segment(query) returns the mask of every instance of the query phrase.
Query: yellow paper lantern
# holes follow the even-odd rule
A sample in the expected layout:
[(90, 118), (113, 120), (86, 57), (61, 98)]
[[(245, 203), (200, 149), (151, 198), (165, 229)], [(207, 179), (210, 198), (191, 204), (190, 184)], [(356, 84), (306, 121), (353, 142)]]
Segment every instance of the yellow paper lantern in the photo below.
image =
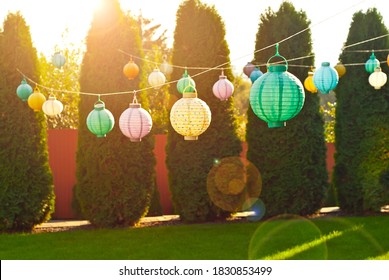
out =
[(27, 101), (30, 108), (37, 112), (38, 111), (42, 110), (42, 107), (44, 103), (46, 100), (45, 96), (39, 91), (38, 87), (35, 87), (34, 92), (29, 96)]
[(346, 71), (346, 67), (340, 62), (338, 62), (334, 67), (338, 74), (339, 78), (345, 75)]
[(388, 53), (387, 60), (387, 64), (389, 67), (389, 55)]
[(304, 85), (305, 89), (312, 93), (317, 93), (318, 90), (314, 84), (313, 79), (314, 72), (310, 71), (308, 72), (308, 76), (304, 81)]
[(184, 136), (184, 140), (197, 140), (199, 135), (203, 133), (209, 126), (211, 121), (211, 113), (210, 109), (206, 103), (202, 100), (197, 97), (197, 92), (184, 92), (183, 97), (176, 102), (172, 107), (170, 115), (170, 119), (172, 126), (176, 132)]

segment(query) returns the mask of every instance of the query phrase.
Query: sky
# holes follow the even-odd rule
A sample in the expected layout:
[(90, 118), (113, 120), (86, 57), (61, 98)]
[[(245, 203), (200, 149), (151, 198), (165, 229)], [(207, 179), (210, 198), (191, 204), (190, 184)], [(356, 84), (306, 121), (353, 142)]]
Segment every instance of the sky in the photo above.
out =
[[(8, 12), (20, 11), (29, 26), (34, 45), (38, 51), (49, 57), (53, 54), (56, 46), (60, 48), (71, 43), (76, 45), (83, 44), (91, 23), (94, 9), (98, 8), (100, 0), (0, 0), (0, 29)], [(321, 62), (328, 61), (332, 66), (336, 64), (343, 45), (346, 40), (353, 14), (361, 10), (365, 12), (369, 8), (376, 7), (383, 17), (385, 23), (389, 28), (389, 0), (289, 0), (297, 10), (303, 10), (311, 22), (311, 28), (316, 67), (320, 66)], [(230, 57), (235, 72), (239, 73), (247, 62), (252, 60), (255, 46), (255, 38), (258, 28), (260, 15), (270, 6), (276, 12), (283, 0), (273, 0), (269, 1), (259, 0), (200, 0), (203, 2), (215, 6), (226, 26), (226, 39), (231, 52)], [(144, 17), (152, 19), (166, 29), (169, 42), (172, 45), (176, 19), (176, 14), (178, 7), (182, 0), (120, 0), (122, 10), (137, 16), (141, 12)], [(61, 36), (67, 29), (67, 36), (65, 40)], [(279, 52), (282, 54), (282, 44)]]

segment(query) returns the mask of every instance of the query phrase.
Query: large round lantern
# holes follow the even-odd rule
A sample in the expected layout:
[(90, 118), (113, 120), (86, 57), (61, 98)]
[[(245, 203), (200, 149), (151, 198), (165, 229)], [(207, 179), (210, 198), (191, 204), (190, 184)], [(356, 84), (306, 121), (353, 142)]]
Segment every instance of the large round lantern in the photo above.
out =
[(184, 140), (197, 140), (199, 135), (203, 133), (209, 126), (211, 121), (211, 113), (210, 109), (206, 103), (197, 97), (197, 92), (184, 92), (183, 97), (174, 103), (171, 110), (170, 114), (170, 118), (171, 124), (175, 131), (180, 134), (184, 136)]
[(178, 80), (177, 85), (177, 89), (182, 95), (184, 92), (195, 92), (196, 85), (194, 80), (188, 75), (187, 70), (186, 68), (182, 76), (182, 78)]
[(249, 62), (244, 66), (243, 71), (243, 73), (248, 77), (250, 77), (250, 75), (255, 68), (255, 65), (250, 62)]
[(382, 71), (380, 67), (377, 67), (373, 73), (369, 75), (369, 81), (370, 85), (374, 87), (377, 91), (378, 90), (387, 83), (387, 75), (383, 72)]
[(327, 94), (337, 86), (339, 79), (338, 72), (332, 67), (331, 67), (329, 62), (324, 62), (320, 65), (322, 66), (314, 72), (313, 80), (316, 87), (322, 94)]
[(256, 67), (255, 68), (251, 73), (250, 75), (250, 79), (252, 82), (253, 83), (260, 77), (264, 74), (260, 71), (260, 69)]
[(33, 93), (33, 89), (32, 88), (27, 82), (25, 78), (24, 77), (20, 84), (17, 88), (16, 92), (18, 97), (23, 101), (27, 101), (29, 96)]
[(317, 93), (318, 90), (314, 84), (313, 77), (314, 73), (313, 71), (309, 71), (308, 73), (308, 77), (304, 80), (304, 85), (305, 89), (312, 93)]
[(65, 65), (66, 60), (65, 56), (59, 52), (55, 52), (53, 56), (52, 57), (52, 62), (55, 67), (60, 68)]
[(115, 121), (114, 122), (114, 117), (110, 111), (106, 109), (105, 108), (105, 103), (99, 99), (94, 105), (94, 110), (91, 111), (88, 115), (86, 121), (87, 126), (90, 131), (98, 137), (106, 137), (106, 134), (110, 132), (113, 129)]
[(368, 60), (366, 61), (365, 66), (365, 70), (369, 73), (373, 73), (377, 67), (380, 67), (380, 61), (375, 57), (374, 52), (373, 52)]
[[(286, 125), (286, 121), (296, 116), (301, 110), (303, 106), (305, 98), (304, 87), (297, 77), (287, 71), (288, 66), (285, 58), (278, 54), (278, 45), (276, 45), (276, 54), (270, 58), (267, 64), (267, 72), (255, 81), (250, 90), (250, 104), (253, 111), (258, 117), (268, 123), (268, 127), (271, 128), (282, 127)], [(272, 58), (279, 56), (285, 61), (285, 65), (280, 64), (270, 65), (269, 62)]]
[(167, 59), (165, 55), (163, 58), (163, 62), (161, 63), (159, 69), (160, 67), (161, 72), (166, 76), (166, 75), (170, 75), (173, 71), (173, 69), (172, 65), (170, 65), (167, 61)]
[(150, 75), (149, 74), (148, 81), (149, 83), (153, 88), (158, 89), (164, 85), (166, 78), (164, 74), (157, 68), (156, 67)]
[(44, 102), (42, 106), (42, 111), (47, 115), (51, 117), (55, 117), (55, 116), (60, 114), (63, 110), (63, 104), (58, 100), (55, 99), (57, 98), (53, 95), (50, 95), (47, 101)]
[(345, 75), (346, 71), (346, 67), (340, 62), (338, 62), (334, 67), (334, 68), (337, 72), (338, 73), (338, 77), (340, 78)]
[(139, 69), (138, 65), (133, 62), (132, 57), (129, 62), (123, 67), (123, 74), (130, 80), (134, 80), (132, 79), (136, 78), (139, 73)]
[(35, 87), (34, 92), (29, 96), (27, 101), (30, 108), (37, 112), (38, 111), (42, 110), (42, 108), (43, 104), (46, 100), (45, 96), (39, 91), (38, 87)]
[(150, 132), (152, 127), (152, 119), (149, 113), (145, 109), (141, 108), (141, 104), (137, 103), (135, 96), (134, 100), (129, 106), (121, 115), (119, 119), (119, 127), (122, 133), (129, 138), (131, 142), (138, 142)]
[(219, 76), (219, 80), (213, 85), (213, 92), (216, 97), (222, 101), (224, 101), (228, 99), (228, 98), (232, 96), (234, 89), (234, 85), (228, 80), (226, 76), (222, 73), (223, 74)]

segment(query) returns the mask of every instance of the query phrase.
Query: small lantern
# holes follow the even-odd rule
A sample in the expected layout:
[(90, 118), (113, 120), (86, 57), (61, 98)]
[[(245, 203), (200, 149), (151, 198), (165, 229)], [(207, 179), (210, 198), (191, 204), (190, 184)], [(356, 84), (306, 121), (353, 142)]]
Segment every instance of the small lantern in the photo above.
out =
[(314, 72), (313, 80), (316, 87), (322, 94), (327, 94), (337, 86), (339, 79), (338, 72), (332, 67), (331, 67), (329, 62), (324, 62), (320, 65), (322, 66)]
[(38, 111), (42, 110), (42, 108), (43, 104), (46, 100), (45, 96), (39, 91), (38, 87), (35, 87), (34, 92), (29, 96), (27, 101), (30, 108), (37, 112)]
[(227, 100), (230, 96), (232, 96), (234, 90), (234, 86), (227, 78), (224, 74), (223, 71), (222, 73), (219, 77), (219, 79), (213, 86), (213, 91), (214, 95), (222, 101), (223, 101)]
[(256, 67), (255, 68), (251, 73), (250, 75), (250, 79), (252, 82), (253, 83), (260, 77), (264, 74), (260, 71), (260, 69)]
[(142, 138), (146, 136), (151, 131), (152, 125), (152, 119), (149, 113), (145, 109), (141, 108), (141, 104), (138, 103), (134, 93), (134, 100), (129, 106), (121, 115), (119, 119), (119, 127), (122, 133), (129, 138), (131, 142), (140, 142)]
[(377, 60), (375, 56), (373, 51), (369, 59), (366, 61), (365, 66), (365, 70), (369, 73), (373, 73), (377, 67), (380, 67), (380, 63), (378, 59)]
[(132, 57), (131, 57), (129, 62), (123, 67), (123, 74), (130, 80), (134, 80), (132, 79), (136, 78), (139, 73), (139, 69), (138, 65), (133, 62)]
[(177, 89), (181, 94), (185, 91), (184, 90), (187, 92), (195, 92), (196, 88), (195, 90), (196, 85), (194, 80), (188, 75), (187, 70), (186, 68), (183, 75), (181, 79), (178, 80), (177, 85)]
[(382, 71), (380, 67), (377, 67), (373, 73), (369, 75), (369, 81), (370, 85), (374, 87), (377, 91), (378, 90), (387, 83), (387, 75), (383, 72)]
[(160, 67), (159, 67), (161, 71), (165, 76), (169, 75), (173, 72), (173, 68), (172, 65), (170, 65), (167, 61), (166, 55), (164, 55), (163, 60), (163, 61), (160, 65)]
[(250, 77), (250, 74), (254, 71), (255, 67), (255, 65), (250, 62), (249, 62), (244, 66), (243, 71), (243, 73), (248, 77)]
[(199, 135), (203, 133), (209, 126), (211, 121), (211, 113), (210, 109), (206, 103), (197, 97), (197, 92), (185, 92), (184, 90), (183, 97), (176, 102), (172, 107), (170, 114), (170, 118), (171, 124), (175, 131), (180, 134), (184, 136), (184, 140), (197, 140)]
[(60, 114), (63, 110), (63, 104), (58, 100), (55, 99), (57, 98), (53, 95), (50, 95), (47, 101), (44, 102), (42, 106), (42, 111), (47, 115), (51, 117), (55, 117), (55, 116)]
[(59, 52), (55, 52), (53, 56), (52, 57), (52, 62), (55, 67), (60, 68), (65, 65), (66, 59), (64, 55), (63, 55)]
[(387, 64), (389, 67), (389, 53), (387, 56)]
[(346, 71), (346, 67), (340, 62), (338, 62), (334, 67), (334, 68), (337, 72), (339, 77), (340, 78), (345, 75)]
[(33, 93), (33, 89), (32, 88), (27, 82), (25, 78), (23, 78), (20, 85), (17, 88), (16, 92), (18, 97), (23, 101), (27, 101), (29, 96)]
[[(286, 121), (296, 116), (301, 110), (303, 106), (305, 98), (304, 88), (299, 79), (287, 71), (288, 66), (285, 58), (278, 53), (278, 43), (276, 46), (276, 54), (269, 59), (267, 63), (267, 72), (255, 81), (250, 90), (250, 104), (253, 111), (258, 117), (268, 123), (268, 128), (284, 127)], [(285, 65), (280, 64), (270, 65), (269, 62), (273, 57), (279, 57), (283, 59), (285, 63)]]
[(105, 108), (105, 104), (102, 100), (101, 102), (100, 97), (99, 97), (97, 102), (94, 105), (94, 110), (91, 111), (88, 115), (86, 121), (87, 126), (90, 131), (98, 137), (100, 138), (102, 137), (106, 137), (106, 134), (112, 130), (114, 126), (115, 120), (114, 122), (114, 117), (110, 111), (106, 109)]
[(313, 71), (309, 71), (308, 73), (308, 77), (304, 80), (304, 85), (305, 89), (312, 93), (317, 93), (318, 90), (314, 84), (313, 77), (314, 73)]
[(157, 68), (156, 67), (150, 75), (149, 74), (148, 81), (149, 83), (153, 88), (158, 89), (163, 86), (166, 80), (166, 78), (164, 74)]

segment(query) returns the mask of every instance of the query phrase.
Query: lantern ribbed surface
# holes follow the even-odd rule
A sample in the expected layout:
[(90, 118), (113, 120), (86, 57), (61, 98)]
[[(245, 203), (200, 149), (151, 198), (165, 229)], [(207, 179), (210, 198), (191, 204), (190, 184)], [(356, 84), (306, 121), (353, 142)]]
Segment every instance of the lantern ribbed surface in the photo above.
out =
[(314, 73), (310, 71), (309, 73), (308, 71), (308, 76), (304, 81), (304, 85), (305, 89), (312, 93), (317, 93), (318, 90), (314, 84), (313, 77)]
[(250, 75), (255, 68), (255, 65), (250, 62), (249, 62), (244, 66), (243, 71), (243, 73), (248, 77), (250, 77)]
[(52, 57), (52, 62), (55, 67), (60, 68), (65, 65), (66, 60), (65, 56), (60, 53), (61, 52), (56, 52)]
[(17, 88), (16, 92), (19, 98), (23, 101), (27, 101), (29, 96), (33, 93), (33, 89), (32, 88), (27, 82), (25, 78), (24, 77), (20, 84)]
[(374, 53), (372, 53), (369, 59), (366, 61), (365, 66), (365, 70), (369, 73), (373, 73), (377, 67), (380, 67), (380, 61), (375, 57)]
[(250, 77), (250, 79), (252, 82), (253, 83), (260, 77), (264, 74), (260, 71), (260, 69), (256, 67), (255, 68), (251, 73), (249, 77)]
[(219, 79), (213, 86), (213, 92), (215, 96), (219, 99), (223, 101), (227, 100), (228, 98), (232, 96), (234, 89), (234, 85), (228, 80), (226, 76), (222, 75), (218, 77), (220, 78)]
[(123, 67), (123, 74), (130, 80), (134, 80), (132, 79), (136, 78), (139, 73), (139, 69), (138, 65), (134, 63), (132, 59)]
[(176, 102), (172, 107), (170, 114), (170, 118), (171, 124), (175, 131), (180, 134), (183, 135), (185, 140), (197, 140), (199, 135), (203, 133), (209, 126), (211, 121), (211, 113), (210, 109), (206, 103), (197, 97), (197, 93), (184, 92), (183, 97)]
[(42, 110), (42, 107), (45, 101), (46, 101), (46, 97), (41, 93), (40, 94), (39, 89), (35, 88), (33, 93), (29, 96), (27, 101), (30, 108), (37, 112), (38, 111)]
[(105, 103), (99, 100), (95, 103), (94, 108), (88, 115), (86, 121), (88, 129), (94, 134), (98, 137), (105, 137), (107, 133), (111, 131), (113, 129), (115, 121), (114, 122), (114, 117), (110, 111), (106, 109), (105, 108)]
[(324, 62), (320, 65), (322, 66), (314, 72), (313, 80), (316, 87), (322, 94), (327, 94), (337, 86), (339, 79), (339, 77), (337, 71), (332, 67), (331, 67), (329, 62)]
[(346, 68), (342, 63), (338, 62), (334, 67), (334, 68), (337, 72), (339, 77), (340, 78), (345, 75), (346, 71)]
[(43, 103), (42, 107), (42, 111), (47, 115), (53, 117), (59, 114), (63, 111), (63, 104), (59, 101), (53, 96), (49, 96), (49, 99)]
[(182, 95), (184, 92), (195, 92), (196, 85), (194, 80), (188, 74), (186, 68), (181, 79), (178, 80), (177, 85), (177, 89)]
[(380, 67), (379, 68), (378, 66), (372, 74), (371, 73), (368, 80), (370, 85), (374, 87), (377, 90), (381, 89), (381, 87), (385, 85), (387, 81), (387, 75), (383, 72), (382, 71)]
[(255, 81), (250, 90), (250, 104), (253, 111), (258, 117), (268, 123), (268, 128), (280, 127), (285, 126), (285, 122), (296, 116), (301, 110), (304, 104), (305, 96), (303, 86), (297, 77), (286, 71), (287, 67), (286, 65), (273, 65), (268, 67), (268, 72), (263, 75)]
[(128, 109), (125, 110), (121, 115), (119, 119), (119, 127), (121, 131), (126, 137), (130, 138), (130, 142), (138, 142), (150, 132), (152, 127), (152, 119), (149, 113), (145, 109), (141, 108), (141, 104), (137, 103), (131, 103)]
[(150, 74), (148, 78), (148, 82), (150, 85), (151, 86), (157, 89), (158, 89), (165, 83), (166, 79), (165, 75), (157, 68), (155, 68), (151, 74)]

